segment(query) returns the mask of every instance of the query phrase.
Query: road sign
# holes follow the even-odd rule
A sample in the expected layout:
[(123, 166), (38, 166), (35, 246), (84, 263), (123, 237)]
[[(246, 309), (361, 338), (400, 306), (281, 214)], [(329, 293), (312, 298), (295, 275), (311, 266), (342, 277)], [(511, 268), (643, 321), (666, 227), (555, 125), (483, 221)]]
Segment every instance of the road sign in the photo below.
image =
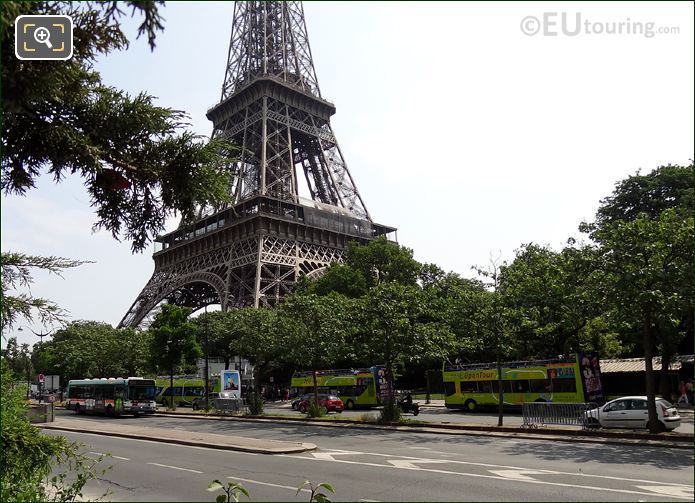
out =
[(38, 377), (38, 381), (42, 383), (45, 382), (45, 378), (44, 374), (39, 374)]

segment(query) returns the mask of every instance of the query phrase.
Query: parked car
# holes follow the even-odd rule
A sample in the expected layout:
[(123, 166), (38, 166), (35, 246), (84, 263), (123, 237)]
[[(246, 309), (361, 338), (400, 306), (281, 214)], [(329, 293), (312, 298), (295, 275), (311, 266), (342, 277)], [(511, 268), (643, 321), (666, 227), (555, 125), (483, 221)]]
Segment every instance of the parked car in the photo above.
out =
[[(299, 410), (299, 406), (301, 402), (313, 399), (315, 393), (306, 393), (294, 398), (292, 402), (291, 406), (293, 410)], [(319, 400), (327, 398), (329, 394), (323, 393), (319, 393)]]
[[(584, 412), (585, 421), (591, 427), (618, 428), (648, 428), (647, 396), (627, 396), (608, 402), (601, 407)], [(659, 424), (662, 430), (672, 430), (680, 426), (681, 419), (677, 409), (669, 402), (662, 398), (656, 398), (656, 407)]]
[[(341, 413), (344, 409), (344, 405), (341, 399), (334, 395), (328, 395), (323, 397), (319, 397), (319, 406), (324, 408), (324, 412), (334, 412)], [(303, 413), (307, 413), (311, 402), (315, 398), (311, 394), (309, 398), (301, 401), (298, 406), (298, 410)]]

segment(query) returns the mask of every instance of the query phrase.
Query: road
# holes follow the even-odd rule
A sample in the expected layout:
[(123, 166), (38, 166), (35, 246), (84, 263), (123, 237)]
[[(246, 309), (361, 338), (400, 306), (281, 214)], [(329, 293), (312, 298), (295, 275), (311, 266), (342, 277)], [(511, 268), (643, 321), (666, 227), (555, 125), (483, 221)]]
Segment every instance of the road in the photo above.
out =
[[(158, 417), (116, 419), (123, 424), (147, 422), (151, 426), (264, 438), (313, 442), (319, 446), (318, 451), (288, 455), (264, 455), (225, 451), (79, 433), (66, 433), (67, 437), (86, 444), (85, 452), (112, 454), (107, 463), (113, 467), (103, 477), (102, 486), (90, 485), (86, 494), (94, 497), (108, 488), (113, 491), (109, 499), (135, 501), (211, 501), (215, 498), (205, 488), (214, 479), (239, 481), (248, 488), (254, 501), (308, 501), (307, 492), (295, 495), (297, 486), (306, 479), (332, 483), (336, 489), (336, 501), (693, 501), (693, 459), (691, 450), (631, 445), (571, 443), (479, 436), (464, 436), (342, 428), (324, 428), (307, 425), (237, 422)], [(77, 422), (83, 418), (70, 415)]]
[[(420, 421), (457, 424), (464, 423), (468, 424), (497, 425), (497, 413), (488, 411), (468, 413), (458, 410), (453, 410), (442, 407), (421, 407), (419, 416), (415, 417), (407, 413), (403, 417), (407, 419), (415, 419)], [(273, 414), (279, 414), (300, 417), (300, 413), (292, 410), (289, 403), (283, 404), (275, 403), (266, 405), (265, 412)], [(693, 422), (693, 414), (689, 412), (681, 412), (681, 425), (673, 431), (680, 433), (693, 434), (695, 430)], [(506, 412), (504, 416), (504, 426), (520, 426), (523, 419), (520, 412)], [(355, 417), (365, 414), (378, 415), (378, 409), (371, 410), (344, 411), (340, 417)], [(183, 412), (187, 408), (180, 408)], [(578, 425), (575, 429), (581, 429)], [(638, 430), (643, 432), (646, 430)]]

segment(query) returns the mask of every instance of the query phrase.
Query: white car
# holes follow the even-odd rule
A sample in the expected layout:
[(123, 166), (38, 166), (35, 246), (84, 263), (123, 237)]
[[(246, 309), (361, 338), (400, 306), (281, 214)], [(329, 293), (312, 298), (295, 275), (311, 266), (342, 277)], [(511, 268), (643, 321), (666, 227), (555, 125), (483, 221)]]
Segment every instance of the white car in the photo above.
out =
[[(610, 401), (598, 408), (584, 412), (585, 421), (590, 427), (621, 428), (631, 429), (648, 427), (647, 396), (629, 396)], [(681, 419), (676, 408), (669, 402), (662, 398), (656, 398), (656, 408), (659, 425), (662, 430), (673, 430), (680, 426)]]

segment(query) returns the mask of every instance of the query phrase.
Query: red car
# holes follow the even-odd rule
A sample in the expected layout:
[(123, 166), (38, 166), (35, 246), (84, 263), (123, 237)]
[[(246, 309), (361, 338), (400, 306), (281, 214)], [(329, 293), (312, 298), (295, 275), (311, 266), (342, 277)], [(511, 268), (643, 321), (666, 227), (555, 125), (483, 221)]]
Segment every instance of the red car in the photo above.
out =
[[(344, 406), (342, 400), (338, 397), (334, 395), (329, 395), (327, 396), (319, 396), (319, 405), (325, 409), (324, 412), (333, 412), (342, 413)], [(311, 398), (303, 400), (299, 403), (298, 408), (299, 412), (305, 413), (308, 411), (310, 404), (314, 399), (313, 395)]]

